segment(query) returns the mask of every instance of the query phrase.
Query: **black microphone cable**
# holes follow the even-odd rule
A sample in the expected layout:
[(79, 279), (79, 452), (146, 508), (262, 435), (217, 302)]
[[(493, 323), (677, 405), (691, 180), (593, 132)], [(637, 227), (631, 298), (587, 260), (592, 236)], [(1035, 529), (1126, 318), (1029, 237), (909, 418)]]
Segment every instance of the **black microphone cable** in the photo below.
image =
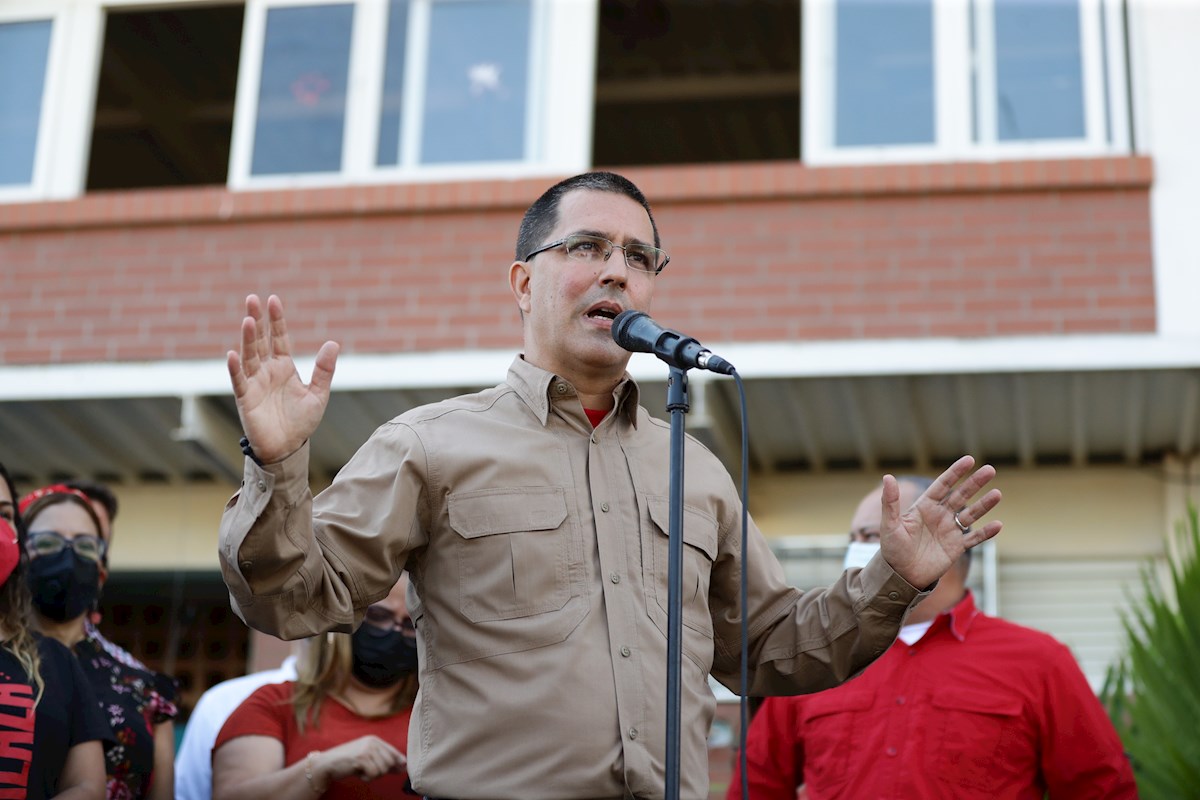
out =
[(749, 438), (747, 404), (743, 381), (739, 373), (733, 369), (732, 374), (738, 390), (741, 421), (741, 476), (740, 487), (742, 502), (740, 605), (741, 611), (739, 731), (739, 761), (742, 800), (749, 800), (746, 744), (749, 721), (748, 706), (748, 617), (747, 613), (748, 593), (746, 578), (747, 574), (748, 542), (748, 471), (748, 442)]

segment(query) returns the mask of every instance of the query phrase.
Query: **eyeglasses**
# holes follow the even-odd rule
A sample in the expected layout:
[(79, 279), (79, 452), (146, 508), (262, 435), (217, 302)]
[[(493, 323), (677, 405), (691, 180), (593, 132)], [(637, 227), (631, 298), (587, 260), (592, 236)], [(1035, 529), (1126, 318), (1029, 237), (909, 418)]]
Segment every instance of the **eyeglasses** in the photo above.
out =
[(585, 234), (574, 234), (534, 250), (525, 257), (525, 262), (543, 252), (559, 247), (565, 247), (568, 257), (577, 260), (596, 263), (605, 262), (611, 257), (614, 248), (622, 249), (626, 265), (632, 269), (652, 274), (659, 274), (671, 258), (662, 250), (654, 246), (637, 243), (618, 245), (603, 237)]
[(364, 622), (383, 629), (398, 630), (406, 636), (414, 637), (416, 633), (416, 628), (411, 618), (407, 616), (400, 620), (396, 620), (392, 611), (381, 605), (373, 605), (368, 607), (364, 615)]
[(106, 543), (96, 535), (84, 534), (69, 538), (56, 531), (46, 530), (29, 532), (26, 538), (26, 548), (31, 558), (57, 555), (68, 547), (72, 548), (79, 557), (94, 561), (102, 560), (106, 551)]

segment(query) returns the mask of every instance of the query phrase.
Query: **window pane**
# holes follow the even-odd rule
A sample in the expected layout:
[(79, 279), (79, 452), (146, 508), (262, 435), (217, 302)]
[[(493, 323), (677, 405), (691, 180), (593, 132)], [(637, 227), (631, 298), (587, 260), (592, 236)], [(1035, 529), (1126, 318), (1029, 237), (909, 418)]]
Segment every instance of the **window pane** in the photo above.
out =
[(353, 7), (346, 4), (269, 9), (267, 18), (251, 171), (254, 175), (339, 171), (341, 167)]
[(388, 10), (387, 39), (376, 163), (380, 166), (393, 166), (399, 163), (399, 140), (401, 124), (402, 96), (409, 5), (407, 0), (391, 0)]
[(835, 145), (842, 146), (886, 145), (933, 143), (935, 133), (934, 106), (932, 0), (838, 0), (836, 10)]
[(0, 24), (0, 185), (26, 185), (32, 182), (51, 30), (51, 20)]
[(996, 103), (997, 135), (1000, 140), (1082, 138), (1086, 135), (1083, 102), (1081, 39), (1078, 0), (995, 0), (996, 72), (997, 92)]
[(529, 0), (457, 0), (436, 3), (432, 10), (421, 154), (422, 163), (516, 160), (524, 158), (526, 94), (531, 19)]

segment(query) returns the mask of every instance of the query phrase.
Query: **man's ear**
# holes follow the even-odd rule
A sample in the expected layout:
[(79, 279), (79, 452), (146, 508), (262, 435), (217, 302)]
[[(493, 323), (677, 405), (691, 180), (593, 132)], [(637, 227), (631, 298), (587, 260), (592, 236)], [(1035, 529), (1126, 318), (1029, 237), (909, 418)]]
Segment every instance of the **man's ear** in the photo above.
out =
[(531, 312), (531, 286), (532, 276), (527, 262), (517, 261), (510, 266), (510, 287), (521, 311), (523, 316)]

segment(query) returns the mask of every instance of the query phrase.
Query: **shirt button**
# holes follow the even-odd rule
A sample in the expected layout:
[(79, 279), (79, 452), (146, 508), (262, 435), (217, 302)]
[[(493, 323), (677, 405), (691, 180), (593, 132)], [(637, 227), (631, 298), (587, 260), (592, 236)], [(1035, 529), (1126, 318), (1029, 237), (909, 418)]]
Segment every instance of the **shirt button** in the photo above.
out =
[(638, 735), (638, 730), (634, 727), (629, 728), (629, 738), (634, 741)]
[(240, 563), (240, 567), (242, 571), (246, 571), (250, 570), (253, 566), (252, 561), (247, 560)]
[(598, 444), (598, 438), (597, 434), (593, 432), (591, 435), (590, 440), (592, 444)]
[(627, 657), (631, 656), (631, 649), (627, 646), (622, 646), (620, 651), (622, 656)]
[(256, 485), (258, 490), (262, 492), (266, 491), (266, 485), (263, 480), (259, 480)]
[(567, 384), (559, 382), (555, 386), (555, 391), (560, 395), (566, 394), (568, 390)]
[(610, 508), (609, 503), (605, 502), (601, 504), (601, 510), (606, 513), (609, 512)]
[(899, 599), (899, 593), (894, 591), (890, 592), (888, 596), (890, 600), (895, 601)]
[(619, 584), (621, 580), (620, 575), (616, 572), (610, 573), (610, 579), (613, 584)]
[(897, 754), (897, 749), (894, 747), (890, 747), (886, 749), (886, 754), (890, 757), (895, 757)]

